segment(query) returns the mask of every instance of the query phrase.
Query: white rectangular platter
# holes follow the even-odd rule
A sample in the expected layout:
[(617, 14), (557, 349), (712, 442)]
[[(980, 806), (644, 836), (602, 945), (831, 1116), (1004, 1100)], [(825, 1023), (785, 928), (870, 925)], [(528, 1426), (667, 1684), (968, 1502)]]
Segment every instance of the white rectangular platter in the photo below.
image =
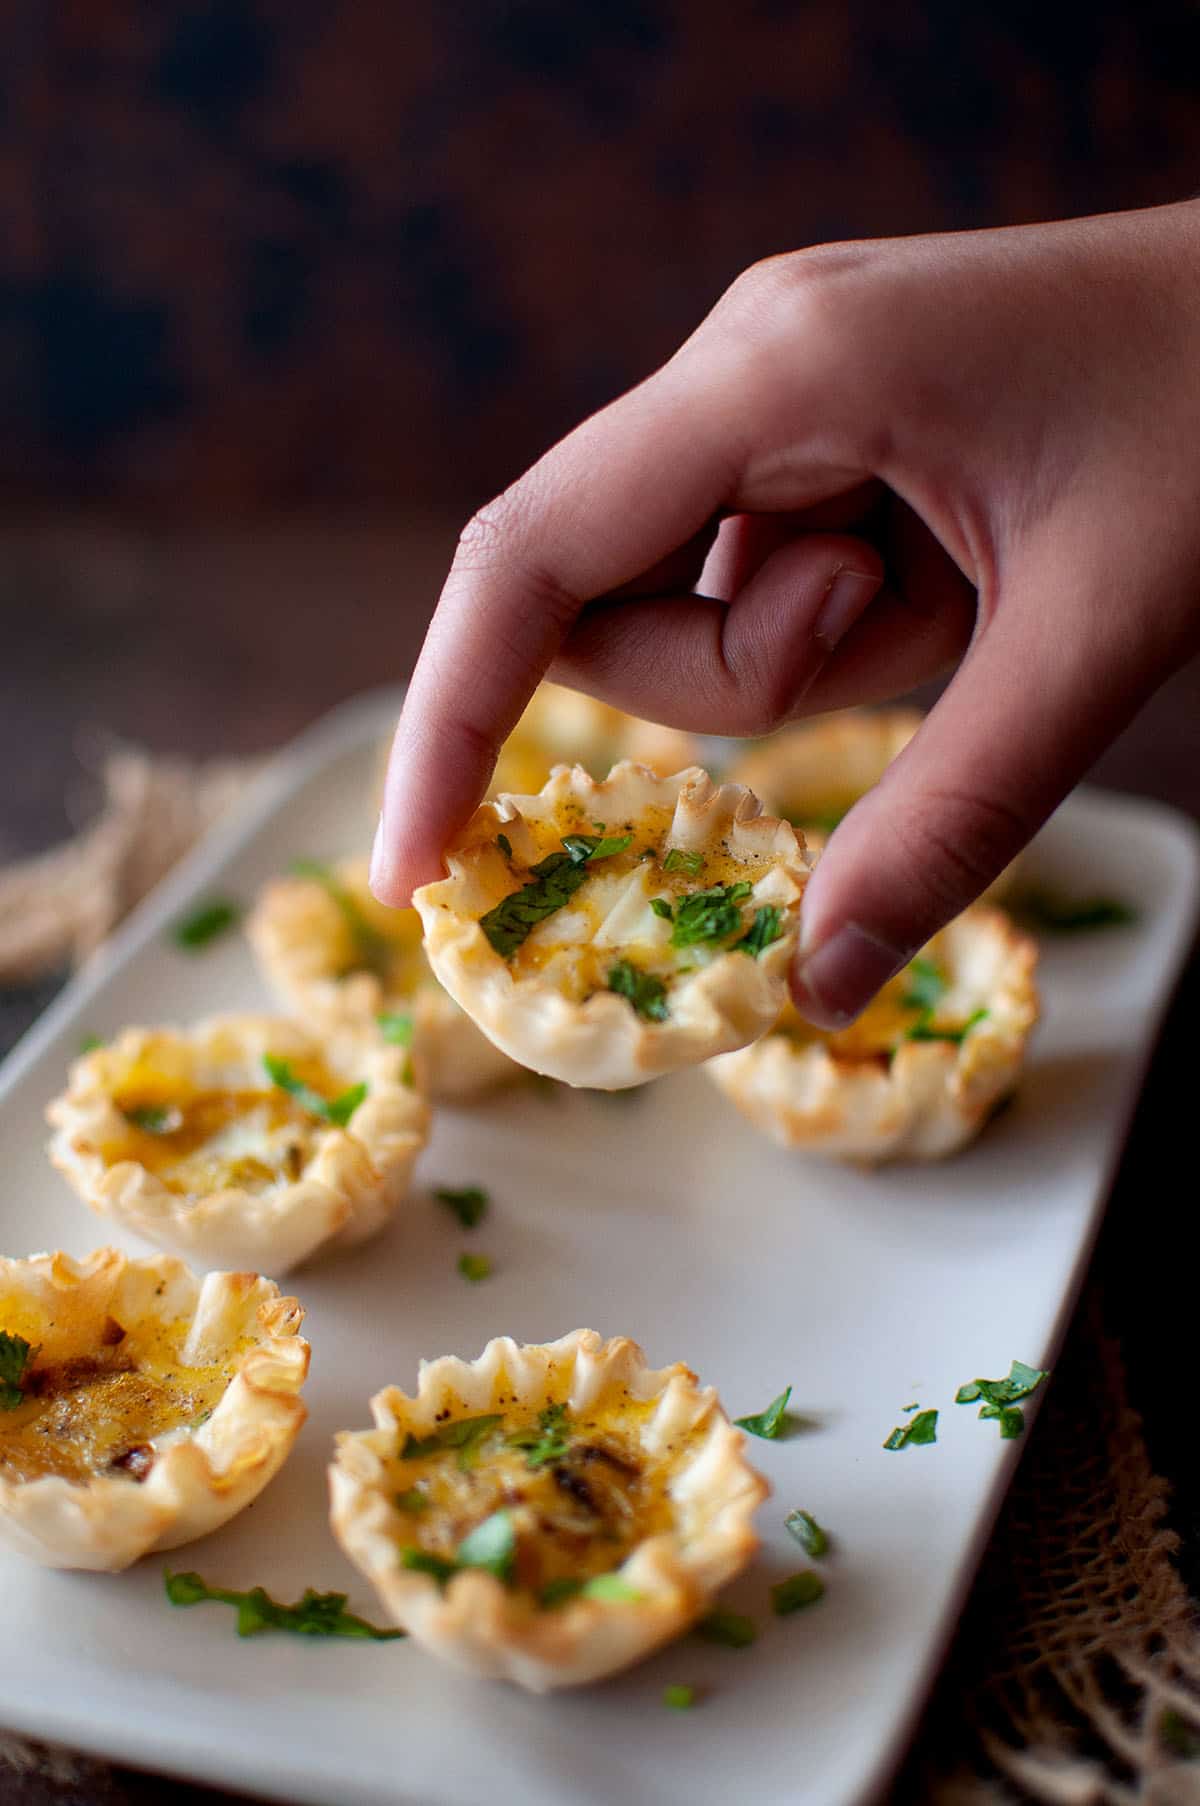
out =
[[(0, 1585), (19, 1654), (0, 1674), (0, 1723), (138, 1763), (287, 1800), (356, 1806), (398, 1801), (531, 1806), (634, 1800), (844, 1806), (872, 1799), (886, 1783), (948, 1635), (1021, 1447), (951, 1401), (962, 1380), (1007, 1372), (1011, 1359), (1051, 1365), (1086, 1261), (1156, 1030), (1194, 926), (1200, 871), (1194, 830), (1162, 808), (1086, 791), (1072, 798), (1043, 832), (1034, 853), (1036, 878), (1071, 893), (1117, 894), (1139, 909), (1135, 927), (1048, 943), (1042, 967), (1045, 1013), (1022, 1092), (971, 1151), (942, 1165), (864, 1173), (791, 1157), (762, 1141), (696, 1072), (612, 1100), (517, 1084), (474, 1111), (442, 1111), (419, 1170), (420, 1188), (382, 1240), (288, 1280), (306, 1306), (313, 1353), (309, 1421), (290, 1463), (260, 1501), (227, 1529), (171, 1559), (226, 1587), (260, 1584), (284, 1600), (310, 1586), (349, 1591), (353, 1609), (379, 1616), (326, 1529), (325, 1466), (334, 1430), (368, 1423), (367, 1397), (386, 1381), (412, 1388), (419, 1356), (475, 1354), (493, 1333), (543, 1341), (581, 1325), (638, 1338), (655, 1365), (682, 1358), (716, 1386), (732, 1415), (759, 1410), (789, 1382), (807, 1431), (750, 1449), (776, 1490), (761, 1515), (764, 1553), (728, 1598), (759, 1621), (760, 1640), (743, 1652), (688, 1639), (606, 1686), (542, 1700), (449, 1671), (407, 1644), (316, 1643), (278, 1635), (239, 1642), (226, 1607), (175, 1610), (165, 1602), (159, 1558), (117, 1577), (51, 1573), (0, 1555)], [(0, 1087), (2, 1248), (13, 1255), (60, 1246), (79, 1255), (108, 1238), (45, 1162), (42, 1116), (84, 1034), (267, 1002), (239, 934), (188, 956), (164, 932), (198, 896), (244, 898), (296, 856), (330, 857), (366, 844), (377, 754), (400, 700), (383, 692), (339, 710), (273, 766), (241, 809), (137, 912), (101, 963), (76, 980), (9, 1060)], [(770, 1616), (769, 1583), (805, 1564), (782, 1524), (792, 1506), (810, 1509), (837, 1539), (822, 1603), (792, 1618)], [(469, 1238), (428, 1196), (431, 1184), (486, 1185), (493, 1211)], [(941, 1410), (937, 1445), (885, 1453), (881, 1443), (912, 1399)], [(493, 1278), (467, 1286), (455, 1266), (467, 1243), (493, 1257)], [(687, 1714), (663, 1708), (663, 1686), (692, 1682), (703, 1701)]]

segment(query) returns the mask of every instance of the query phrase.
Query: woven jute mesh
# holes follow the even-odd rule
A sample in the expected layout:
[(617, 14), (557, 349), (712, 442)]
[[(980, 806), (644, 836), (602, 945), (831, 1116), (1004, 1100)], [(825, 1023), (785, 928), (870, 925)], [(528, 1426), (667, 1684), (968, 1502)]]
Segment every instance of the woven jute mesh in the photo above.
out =
[[(1166, 1523), (1167, 1487), (1153, 1472), (1117, 1342), (1105, 1331), (1101, 1300), (1095, 1287), (1086, 1294), (912, 1751), (893, 1790), (896, 1800), (944, 1806), (1006, 1806), (1025, 1800), (1044, 1806), (1200, 1806), (1200, 1620), (1173, 1561), (1178, 1538)], [(104, 806), (95, 825), (58, 850), (0, 872), (0, 985), (27, 985), (80, 962), (243, 789), (251, 773), (247, 766), (192, 766), (118, 748), (104, 764)], [(0, 1759), (23, 1776), (36, 1769), (53, 1799), (110, 1798), (96, 1764), (0, 1734)]]

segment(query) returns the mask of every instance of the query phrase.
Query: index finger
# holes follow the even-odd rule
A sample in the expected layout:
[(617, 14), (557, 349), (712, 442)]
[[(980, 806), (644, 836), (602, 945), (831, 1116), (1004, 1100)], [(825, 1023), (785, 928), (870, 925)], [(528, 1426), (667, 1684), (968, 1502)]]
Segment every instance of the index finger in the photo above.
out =
[(694, 539), (724, 509), (798, 507), (844, 488), (862, 474), (815, 465), (800, 472), (789, 459), (785, 490), (780, 484), (778, 446), (795, 435), (795, 392), (785, 401), (778, 375), (750, 332), (731, 349), (725, 334), (707, 351), (699, 336), (653, 377), (581, 425), (467, 525), (415, 670), (392, 750), (372, 868), (372, 887), (383, 902), (402, 905), (415, 887), (442, 874), (442, 847), (477, 805), (493, 768), (498, 751), (584, 604), (643, 577), (652, 592), (656, 567)]

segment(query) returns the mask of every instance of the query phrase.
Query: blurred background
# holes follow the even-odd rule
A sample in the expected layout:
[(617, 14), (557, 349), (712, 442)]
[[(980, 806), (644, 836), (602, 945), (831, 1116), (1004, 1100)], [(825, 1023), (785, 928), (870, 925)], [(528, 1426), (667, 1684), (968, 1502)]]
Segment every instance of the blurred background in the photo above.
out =
[[(0, 554), (0, 757), (19, 778), (0, 805), (0, 859), (61, 834), (80, 734), (110, 731), (162, 750), (235, 755), (275, 746), (334, 700), (410, 665), (459, 523), (560, 433), (664, 359), (747, 263), (819, 239), (983, 226), (1175, 199), (1200, 185), (1200, 15), (1193, 4), (883, 4), (878, 0), (749, 0), (733, 9), (699, 0), (403, 0), (11, 0), (0, 12)], [(1158, 737), (1163, 792), (1188, 752), (1170, 718)], [(1141, 781), (1118, 749), (1106, 775)]]

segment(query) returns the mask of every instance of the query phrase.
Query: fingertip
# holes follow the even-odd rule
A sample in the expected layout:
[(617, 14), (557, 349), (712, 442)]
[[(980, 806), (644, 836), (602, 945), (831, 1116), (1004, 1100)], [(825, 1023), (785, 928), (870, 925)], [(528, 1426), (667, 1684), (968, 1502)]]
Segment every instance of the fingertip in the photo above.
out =
[(830, 1033), (846, 1027), (859, 1015), (879, 989), (907, 963), (909, 955), (855, 921), (838, 924), (829, 935), (814, 946), (806, 945), (803, 936), (790, 973), (790, 990), (797, 1011), (811, 1024)]

